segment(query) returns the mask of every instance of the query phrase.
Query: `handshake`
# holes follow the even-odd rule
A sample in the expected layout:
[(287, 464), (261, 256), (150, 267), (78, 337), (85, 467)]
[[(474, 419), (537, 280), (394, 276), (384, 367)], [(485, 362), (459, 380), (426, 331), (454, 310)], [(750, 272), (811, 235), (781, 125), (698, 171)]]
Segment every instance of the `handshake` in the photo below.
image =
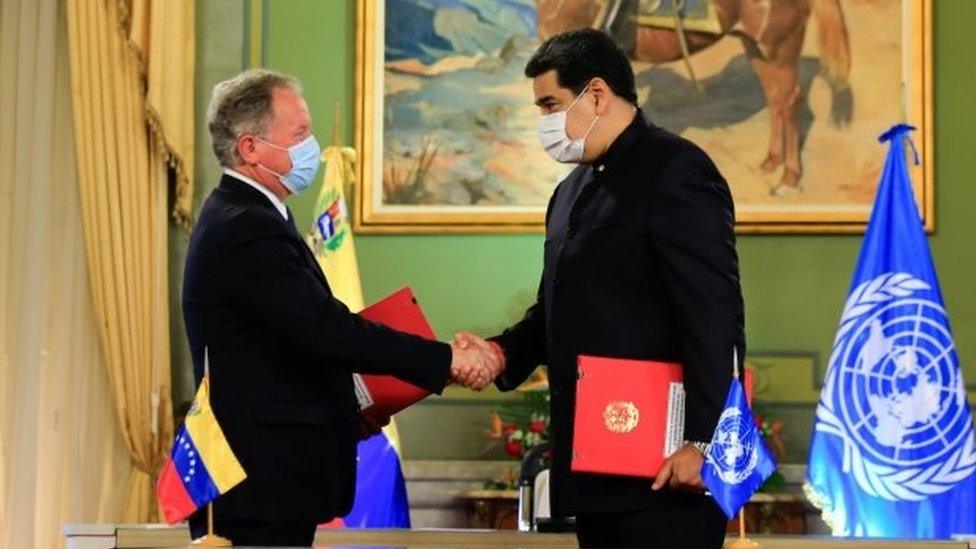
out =
[(451, 343), (452, 349), (451, 378), (452, 382), (463, 385), (474, 391), (480, 391), (493, 382), (495, 378), (505, 370), (505, 359), (504, 354), (500, 346), (493, 342), (489, 342), (473, 334), (466, 332), (457, 333)]

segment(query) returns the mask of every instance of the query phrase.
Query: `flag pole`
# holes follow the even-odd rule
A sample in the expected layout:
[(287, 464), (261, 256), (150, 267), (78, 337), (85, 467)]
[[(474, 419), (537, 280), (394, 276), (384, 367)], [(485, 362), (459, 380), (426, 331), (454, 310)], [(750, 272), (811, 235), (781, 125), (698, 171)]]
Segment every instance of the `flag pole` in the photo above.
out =
[(737, 347), (733, 344), (733, 376), (736, 380), (740, 378), (738, 361), (737, 354)]
[[(335, 101), (334, 108), (332, 146), (338, 148), (342, 146), (342, 137), (341, 102)], [(340, 189), (347, 205), (349, 204), (349, 197), (355, 194), (355, 178), (347, 182), (343, 176), (343, 180), (339, 184)], [(323, 185), (323, 194), (325, 191), (325, 185)], [(325, 155), (323, 151), (323, 160), (325, 159)]]
[(341, 102), (337, 101), (334, 106), (333, 133), (333, 146), (339, 147), (341, 143), (341, 135), (340, 137), (341, 129), (341, 120), (340, 122), (341, 110), (340, 103)]
[(195, 539), (191, 542), (191, 546), (214, 547), (233, 547), (232, 541), (215, 534), (213, 528), (213, 502), (207, 504), (207, 534), (199, 538)]
[(733, 541), (725, 543), (724, 548), (729, 549), (747, 549), (760, 547), (760, 545), (746, 537), (745, 530), (744, 508), (739, 511), (739, 537)]
[[(213, 503), (212, 501), (207, 504), (207, 534), (199, 538), (192, 540), (191, 545), (195, 546), (214, 547), (233, 547), (232, 541), (215, 534), (213, 523)], [(209, 374), (209, 349), (205, 346), (204, 381), (210, 383)]]
[[(738, 515), (739, 529), (739, 537), (733, 541), (724, 543), (724, 549), (746, 549), (759, 547), (759, 544), (746, 537), (744, 512), (745, 505), (739, 511)], [(736, 380), (740, 379), (739, 367), (737, 353), (737, 347), (733, 344), (733, 376)]]

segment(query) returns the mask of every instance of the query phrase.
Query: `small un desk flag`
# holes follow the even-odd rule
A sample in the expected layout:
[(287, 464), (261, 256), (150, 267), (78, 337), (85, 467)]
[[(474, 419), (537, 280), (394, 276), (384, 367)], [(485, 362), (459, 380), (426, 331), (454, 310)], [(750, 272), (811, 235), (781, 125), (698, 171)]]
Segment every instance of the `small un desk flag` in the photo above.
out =
[(947, 314), (910, 183), (904, 148), (910, 126), (896, 125), (879, 138), (890, 143), (883, 175), (839, 326), (817, 410), (809, 458), (807, 491), (836, 535), (917, 538), (943, 538), (976, 532), (976, 455), (972, 420)]
[(716, 426), (712, 440), (706, 452), (701, 474), (706, 487), (719, 506), (731, 520), (746, 503), (752, 495), (776, 469), (776, 463), (761, 435), (752, 414), (738, 374), (738, 357), (734, 351), (733, 366), (736, 374), (731, 383), (725, 406)]

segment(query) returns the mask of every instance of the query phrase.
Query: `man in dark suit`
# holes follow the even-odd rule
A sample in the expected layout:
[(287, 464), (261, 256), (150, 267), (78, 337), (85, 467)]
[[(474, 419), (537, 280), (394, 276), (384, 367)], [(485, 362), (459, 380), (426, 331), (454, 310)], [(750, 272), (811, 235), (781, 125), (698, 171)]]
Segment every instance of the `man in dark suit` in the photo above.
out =
[[(225, 169), (219, 185), (205, 202), (190, 241), (184, 276), (183, 309), (198, 383), (209, 364), (211, 405), (248, 478), (214, 503), (215, 531), (239, 545), (311, 545), (316, 525), (349, 512), (354, 494), (357, 442), (364, 436), (351, 372), (391, 374), (438, 394), (451, 378), (480, 390), (499, 372), (500, 360), (482, 351), (464, 350), (401, 333), (369, 322), (352, 313), (331, 294), (329, 284), (295, 226), (293, 217), (282, 200), (310, 186), (317, 172), (320, 150), (311, 131), (311, 120), (296, 80), (271, 71), (257, 70), (244, 73), (215, 87), (207, 117), (215, 153)], [(206, 512), (201, 510), (189, 519), (193, 538), (206, 533)]]
[[(556, 35), (542, 44), (524, 71), (533, 80), (535, 99), (541, 111), (540, 139), (554, 159), (579, 165), (555, 190), (547, 210), (543, 273), (536, 301), (521, 320), (485, 345), (466, 333), (456, 336), (456, 344), (494, 348), (507, 369), (495, 382), (501, 390), (514, 390), (540, 363), (549, 365), (552, 444), (551, 496), (553, 516), (575, 516), (579, 541), (583, 547), (718, 547), (723, 543), (726, 520), (718, 506), (704, 494), (700, 473), (705, 449), (719, 417), (732, 376), (733, 348), (744, 357), (744, 318), (735, 245), (733, 202), (726, 182), (705, 153), (692, 143), (647, 123), (638, 107), (631, 66), (622, 51), (605, 35), (590, 29)], [(582, 354), (609, 357), (674, 361), (683, 364), (686, 395), (685, 445), (670, 457), (656, 480), (570, 472), (578, 356)]]

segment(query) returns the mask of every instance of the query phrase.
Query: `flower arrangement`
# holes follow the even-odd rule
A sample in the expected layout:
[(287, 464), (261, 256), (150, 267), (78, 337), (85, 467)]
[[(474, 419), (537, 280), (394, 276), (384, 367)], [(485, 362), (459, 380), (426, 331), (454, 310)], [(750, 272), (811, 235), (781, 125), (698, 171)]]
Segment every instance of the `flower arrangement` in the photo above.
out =
[(777, 420), (771, 420), (756, 413), (755, 420), (760, 433), (778, 461), (784, 459), (786, 453), (786, 449), (781, 435), (782, 429), (782, 423)]
[(507, 456), (520, 461), (529, 450), (550, 440), (550, 428), (549, 405), (550, 397), (547, 376), (543, 370), (538, 370), (532, 377), (516, 391), (522, 396), (521, 400), (504, 405), (501, 409), (490, 414), (489, 437), (496, 443), (501, 443)]
[[(754, 416), (755, 421), (762, 437), (779, 464), (786, 458), (786, 449), (782, 434), (782, 423), (777, 420), (771, 419), (767, 416), (762, 415), (757, 412)], [(759, 489), (762, 492), (775, 492), (781, 489), (785, 483), (785, 478), (777, 468)]]
[[(550, 440), (550, 396), (547, 375), (543, 369), (538, 369), (531, 378), (515, 391), (523, 398), (503, 405), (499, 410), (491, 411), (488, 432), (490, 442), (486, 450), (501, 445), (506, 455), (515, 460), (521, 461), (527, 453), (536, 447)], [(502, 490), (510, 490), (515, 488), (518, 475), (515, 467), (504, 469), (500, 478), (489, 480), (485, 485), (485, 489)]]

